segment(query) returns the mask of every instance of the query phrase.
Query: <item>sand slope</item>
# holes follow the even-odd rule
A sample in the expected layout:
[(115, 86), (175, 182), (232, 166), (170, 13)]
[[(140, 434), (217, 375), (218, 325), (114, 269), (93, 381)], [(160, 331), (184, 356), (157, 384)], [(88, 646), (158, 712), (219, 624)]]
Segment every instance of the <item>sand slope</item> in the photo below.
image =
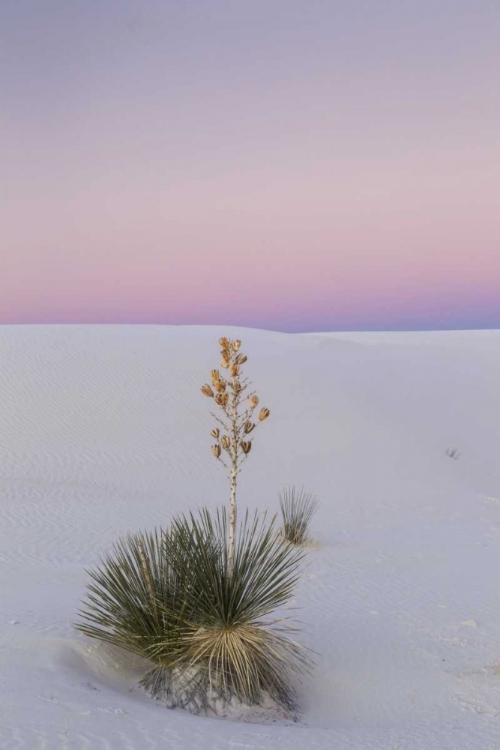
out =
[[(313, 528), (318, 544), (297, 595), (306, 643), (319, 652), (317, 671), (299, 687), (304, 713), (299, 724), (246, 724), (188, 716), (156, 705), (134, 688), (138, 667), (77, 634), (72, 627), (87, 578), (84, 570), (123, 532), (167, 522), (173, 513), (205, 503), (212, 507), (226, 499), (225, 479), (210, 453), (208, 404), (198, 389), (217, 360), (217, 338), (238, 331), (218, 328), (42, 326), (0, 328), (0, 748), (7, 750), (104, 750), (310, 748), (345, 750), (499, 750), (500, 742), (500, 471), (498, 434), (500, 422), (500, 332), (290, 335), (239, 330), (249, 360), (248, 372), (273, 417), (255, 438), (255, 450), (242, 477), (240, 503), (275, 510), (280, 486), (290, 483), (303, 484), (321, 496), (322, 504)], [(446, 456), (446, 448), (457, 448), (462, 454), (456, 461)]]

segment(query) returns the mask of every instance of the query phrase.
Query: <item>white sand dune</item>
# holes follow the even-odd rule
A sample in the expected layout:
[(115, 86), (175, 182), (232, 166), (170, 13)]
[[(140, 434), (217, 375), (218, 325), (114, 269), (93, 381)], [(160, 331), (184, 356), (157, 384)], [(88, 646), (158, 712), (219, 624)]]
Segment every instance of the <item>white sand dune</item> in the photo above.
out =
[[(250, 750), (259, 748), (361, 750), (498, 750), (500, 746), (500, 490), (500, 332), (291, 335), (211, 327), (37, 326), (0, 328), (0, 748), (7, 750)], [(140, 667), (78, 634), (72, 627), (87, 579), (85, 571), (123, 532), (165, 523), (177, 511), (226, 502), (226, 479), (209, 452), (211, 419), (199, 387), (218, 360), (217, 340), (221, 334), (240, 335), (249, 358), (247, 370), (273, 417), (256, 436), (254, 451), (242, 477), (240, 504), (276, 509), (278, 490), (286, 484), (304, 485), (322, 498), (312, 529), (318, 544), (296, 596), (306, 643), (319, 653), (316, 671), (298, 687), (304, 713), (299, 723), (243, 723), (198, 717), (166, 709), (144, 696), (135, 686)], [(460, 450), (458, 461), (446, 456), (447, 447)]]

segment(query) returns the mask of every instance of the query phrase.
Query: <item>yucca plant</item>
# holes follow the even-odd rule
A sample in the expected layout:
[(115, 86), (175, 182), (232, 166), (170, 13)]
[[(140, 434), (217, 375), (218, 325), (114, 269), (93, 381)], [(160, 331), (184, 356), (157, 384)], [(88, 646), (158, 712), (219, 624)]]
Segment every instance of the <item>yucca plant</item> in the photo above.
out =
[(279, 499), (282, 517), (282, 534), (289, 542), (295, 545), (305, 545), (310, 541), (309, 530), (309, 525), (312, 518), (316, 512), (319, 504), (318, 500), (313, 494), (306, 491), (304, 489), (298, 490), (293, 486), (284, 490), (280, 494)]
[(78, 629), (90, 636), (121, 646), (146, 658), (153, 665), (140, 683), (155, 698), (196, 711), (205, 710), (237, 700), (247, 705), (258, 705), (267, 695), (287, 710), (295, 708), (295, 694), (290, 677), (292, 672), (307, 669), (309, 662), (307, 654), (294, 640), (295, 630), (286, 617), (270, 617), (291, 598), (299, 573), (302, 551), (289, 545), (276, 528), (275, 522), (247, 514), (240, 525), (231, 568), (227, 540), (228, 512), (224, 509), (213, 518), (208, 511), (175, 518), (167, 532), (129, 536), (115, 546), (114, 550), (91, 575), (92, 579)]
[(261, 704), (267, 696), (286, 709), (295, 709), (295, 694), (291, 678), (293, 672), (306, 670), (310, 663), (307, 652), (294, 641), (295, 629), (286, 618), (276, 613), (291, 597), (298, 578), (303, 551), (290, 545), (288, 539), (276, 526), (276, 520), (246, 514), (237, 531), (236, 502), (237, 477), (252, 448), (251, 432), (269, 417), (269, 409), (263, 408), (256, 412), (259, 401), (248, 380), (241, 377), (241, 368), (248, 358), (240, 352), (241, 341), (222, 338), (221, 342), (221, 367), (229, 372), (225, 378), (217, 369), (212, 371), (212, 385), (205, 384), (201, 390), (221, 408), (221, 416), (212, 413), (218, 424), (211, 433), (216, 442), (212, 447), (213, 455), (227, 468), (230, 485), (230, 505), (213, 516), (207, 511), (175, 517), (167, 530), (129, 535), (120, 541), (91, 573), (91, 579), (77, 628), (87, 635), (141, 655), (152, 665), (140, 683), (150, 694), (172, 706), (177, 705), (196, 711), (206, 710), (230, 703), (234, 699), (249, 706)]
[(201, 387), (202, 393), (215, 401), (222, 415), (212, 414), (218, 425), (210, 432), (216, 442), (212, 447), (212, 453), (228, 472), (230, 491), (228, 539), (228, 571), (231, 576), (233, 566), (237, 513), (236, 496), (238, 475), (241, 469), (241, 465), (247, 458), (252, 448), (252, 441), (249, 437), (257, 425), (269, 417), (270, 411), (266, 408), (260, 409), (254, 422), (254, 417), (260, 400), (254, 391), (249, 391), (251, 384), (248, 379), (242, 377), (242, 368), (248, 357), (241, 352), (241, 341), (222, 337), (219, 341), (221, 348), (221, 367), (229, 372), (226, 378), (216, 369), (211, 371), (211, 385), (206, 384)]

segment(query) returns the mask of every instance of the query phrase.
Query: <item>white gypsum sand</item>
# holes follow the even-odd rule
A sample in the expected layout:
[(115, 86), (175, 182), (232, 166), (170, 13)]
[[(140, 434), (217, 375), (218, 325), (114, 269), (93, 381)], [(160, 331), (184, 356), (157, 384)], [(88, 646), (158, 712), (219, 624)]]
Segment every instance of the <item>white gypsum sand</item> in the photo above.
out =
[[(103, 326), (8, 326), (0, 328), (0, 686), (0, 748), (7, 750), (198, 750), (232, 750), (265, 748), (359, 750), (491, 750), (500, 746), (500, 504), (499, 426), (500, 422), (500, 332), (290, 335), (219, 327)], [(278, 510), (278, 491), (285, 485), (305, 486), (322, 500), (311, 529), (315, 542), (295, 600), (304, 642), (318, 653), (316, 670), (298, 686), (303, 713), (298, 724), (253, 715), (254, 723), (198, 717), (154, 703), (135, 686), (143, 672), (140, 662), (83, 637), (72, 628), (89, 577), (86, 572), (122, 533), (167, 523), (173, 514), (205, 504), (212, 508), (227, 501), (226, 479), (210, 453), (211, 418), (199, 387), (212, 367), (220, 335), (242, 338), (249, 359), (248, 374), (273, 413), (239, 485), (239, 507)], [(447, 448), (461, 453), (456, 461), (446, 455)]]

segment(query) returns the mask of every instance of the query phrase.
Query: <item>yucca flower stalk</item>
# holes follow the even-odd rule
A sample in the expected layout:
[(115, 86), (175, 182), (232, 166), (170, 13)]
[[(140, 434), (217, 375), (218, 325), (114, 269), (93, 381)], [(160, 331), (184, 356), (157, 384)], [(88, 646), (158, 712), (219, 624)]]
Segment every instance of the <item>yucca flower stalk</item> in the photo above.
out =
[(211, 412), (223, 432), (217, 427), (210, 432), (217, 442), (212, 447), (213, 456), (224, 466), (228, 473), (230, 489), (228, 544), (228, 566), (229, 576), (233, 573), (237, 508), (236, 497), (238, 475), (252, 448), (252, 441), (249, 437), (257, 425), (266, 420), (270, 413), (269, 409), (263, 407), (256, 415), (259, 399), (255, 391), (250, 390), (251, 382), (242, 376), (242, 368), (248, 357), (241, 352), (241, 341), (224, 337), (219, 340), (221, 348), (221, 368), (227, 371), (227, 376), (222, 375), (218, 369), (211, 370), (211, 384), (206, 384), (201, 387), (202, 393), (215, 401), (222, 415)]

